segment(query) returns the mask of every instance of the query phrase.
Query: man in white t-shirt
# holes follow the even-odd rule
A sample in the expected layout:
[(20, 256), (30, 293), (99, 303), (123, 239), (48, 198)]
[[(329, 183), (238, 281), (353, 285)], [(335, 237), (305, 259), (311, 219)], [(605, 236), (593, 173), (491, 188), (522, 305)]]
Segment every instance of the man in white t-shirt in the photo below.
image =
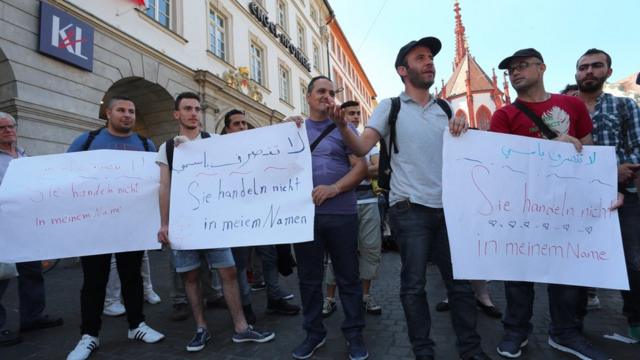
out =
[[(247, 323), (241, 304), (235, 265), (230, 248), (220, 248), (218, 249), (186, 250), (172, 250), (173, 260), (177, 272), (183, 275), (185, 290), (197, 327), (196, 333), (185, 349), (190, 352), (195, 352), (203, 349), (210, 337), (204, 315), (201, 289), (199, 283), (201, 259), (205, 259), (210, 267), (218, 270), (222, 284), (225, 299), (232, 318), (234, 329), (233, 341), (237, 343), (244, 342), (254, 342), (263, 343), (272, 340), (276, 335), (271, 332), (262, 332), (254, 328)], [(164, 244), (170, 244), (169, 223), (169, 208), (173, 147), (178, 143), (177, 138), (167, 141), (159, 147), (157, 162), (161, 170), (159, 198), (161, 221), (161, 227), (158, 233), (158, 241)], [(199, 96), (194, 93), (186, 92), (179, 94), (175, 102), (174, 117), (178, 122), (180, 130), (180, 141), (188, 141), (200, 139), (211, 135), (200, 131), (201, 108)]]

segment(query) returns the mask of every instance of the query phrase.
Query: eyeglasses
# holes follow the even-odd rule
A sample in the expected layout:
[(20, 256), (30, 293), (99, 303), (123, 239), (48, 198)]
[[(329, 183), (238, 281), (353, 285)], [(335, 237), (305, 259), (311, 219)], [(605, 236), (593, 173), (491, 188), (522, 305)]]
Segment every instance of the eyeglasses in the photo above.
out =
[(601, 62), (593, 62), (595, 63), (591, 63), (583, 64), (578, 66), (578, 71), (587, 71), (591, 66), (595, 71), (595, 69), (599, 69), (605, 67), (605, 63)]
[(15, 125), (6, 125), (4, 126), (0, 126), (0, 131), (9, 130), (15, 130), (17, 126)]
[(511, 75), (517, 70), (522, 71), (528, 68), (532, 65), (540, 65), (543, 63), (537, 62), (530, 63), (526, 61), (522, 61), (518, 63), (510, 66), (507, 70), (508, 74)]

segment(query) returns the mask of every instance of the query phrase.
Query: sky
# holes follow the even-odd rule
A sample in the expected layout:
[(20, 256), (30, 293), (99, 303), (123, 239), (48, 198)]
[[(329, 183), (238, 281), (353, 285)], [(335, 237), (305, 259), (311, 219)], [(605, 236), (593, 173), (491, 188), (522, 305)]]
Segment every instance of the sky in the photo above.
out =
[[(499, 87), (502, 88), (502, 72), (497, 69), (498, 63), (504, 58), (513, 54), (516, 50), (532, 47), (541, 52), (547, 66), (544, 80), (546, 91), (559, 92), (567, 83), (575, 83), (575, 62), (589, 48), (599, 48), (611, 54), (613, 73), (609, 81), (614, 82), (640, 70), (640, 0), (531, 0), (527, 1), (509, 0), (460, 0), (461, 13), (471, 54), (490, 78), (494, 67), (499, 78)], [(398, 95), (404, 88), (397, 76), (393, 65), (399, 49), (408, 42), (427, 36), (436, 36), (443, 44), (442, 51), (435, 57), (436, 73), (436, 85), (440, 90), (442, 78), (446, 82), (453, 72), (452, 65), (455, 52), (455, 14), (453, 10), (454, 0), (332, 0), (330, 3), (342, 28), (374, 88), (378, 100)], [(515, 99), (515, 91), (510, 90), (511, 97)]]

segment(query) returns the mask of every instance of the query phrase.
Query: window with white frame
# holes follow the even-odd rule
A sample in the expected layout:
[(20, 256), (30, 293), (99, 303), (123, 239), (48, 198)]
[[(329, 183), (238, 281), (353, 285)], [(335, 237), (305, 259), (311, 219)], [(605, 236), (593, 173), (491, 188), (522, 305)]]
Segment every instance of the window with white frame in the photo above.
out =
[(280, 100), (281, 100), (291, 105), (290, 77), (290, 73), (288, 69), (280, 63), (279, 68), (279, 84)]
[(287, 4), (282, 0), (278, 0), (277, 5), (277, 25), (278, 25), (286, 32), (288, 32), (288, 23), (287, 8)]
[(253, 42), (251, 42), (250, 49), (250, 78), (259, 84), (264, 85), (264, 50), (260, 46)]
[(311, 6), (310, 11), (310, 15), (311, 17), (317, 25), (319, 22), (319, 20), (318, 11), (315, 6)]
[(320, 50), (318, 45), (314, 41), (313, 46), (313, 66), (316, 70), (320, 71)]
[(309, 113), (309, 107), (306, 96), (307, 94), (307, 86), (304, 82), (300, 82), (300, 93), (301, 97), (300, 98), (301, 106), (301, 110), (302, 114), (308, 115)]
[(209, 48), (212, 53), (223, 60), (227, 60), (227, 33), (228, 23), (226, 17), (216, 10), (210, 8), (209, 19)]
[(146, 14), (166, 28), (171, 28), (171, 16), (172, 18), (171, 9), (172, 5), (170, 0), (148, 0), (148, 7), (146, 11)]
[(306, 53), (306, 31), (303, 25), (299, 22), (297, 24), (298, 45), (298, 46), (303, 53)]

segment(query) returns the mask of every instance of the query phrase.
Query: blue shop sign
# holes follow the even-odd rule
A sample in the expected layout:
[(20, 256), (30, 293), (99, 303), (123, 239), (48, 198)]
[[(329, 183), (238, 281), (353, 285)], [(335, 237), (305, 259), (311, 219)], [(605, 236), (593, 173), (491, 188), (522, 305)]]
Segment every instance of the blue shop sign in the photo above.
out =
[(39, 51), (43, 53), (91, 72), (93, 68), (93, 54), (94, 32), (94, 28), (82, 21), (45, 2), (41, 2), (40, 15), (40, 24)]

